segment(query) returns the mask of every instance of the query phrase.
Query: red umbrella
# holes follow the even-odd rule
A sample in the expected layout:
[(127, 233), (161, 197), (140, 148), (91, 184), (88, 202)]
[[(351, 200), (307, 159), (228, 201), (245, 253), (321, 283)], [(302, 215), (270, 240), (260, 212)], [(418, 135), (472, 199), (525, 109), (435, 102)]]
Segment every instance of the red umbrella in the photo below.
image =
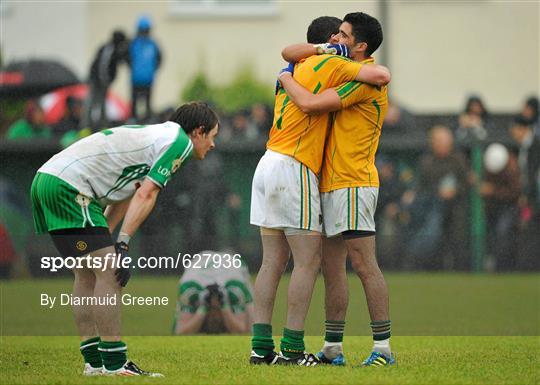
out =
[[(44, 111), (46, 124), (52, 125), (61, 120), (64, 115), (66, 107), (66, 99), (70, 96), (82, 100), (86, 99), (88, 92), (88, 86), (85, 84), (78, 84), (76, 85), (60, 88), (45, 95), (40, 98), (40, 104)], [(130, 116), (130, 109), (129, 105), (113, 92), (109, 91), (107, 95), (106, 104), (106, 113), (109, 121), (126, 121)]]

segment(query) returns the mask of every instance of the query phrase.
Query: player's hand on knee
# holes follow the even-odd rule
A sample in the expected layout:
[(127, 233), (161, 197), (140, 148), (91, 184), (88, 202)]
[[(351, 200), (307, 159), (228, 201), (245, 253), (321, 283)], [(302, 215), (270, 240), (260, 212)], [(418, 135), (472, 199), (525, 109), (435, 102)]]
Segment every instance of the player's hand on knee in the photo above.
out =
[[(116, 270), (115, 274), (117, 282), (119, 283), (121, 287), (125, 287), (127, 284), (131, 276), (129, 268), (120, 267)], [(123, 242), (117, 242), (115, 245), (115, 249), (117, 257), (121, 260), (125, 258), (129, 257), (128, 250), (129, 252), (129, 247), (127, 243)]]

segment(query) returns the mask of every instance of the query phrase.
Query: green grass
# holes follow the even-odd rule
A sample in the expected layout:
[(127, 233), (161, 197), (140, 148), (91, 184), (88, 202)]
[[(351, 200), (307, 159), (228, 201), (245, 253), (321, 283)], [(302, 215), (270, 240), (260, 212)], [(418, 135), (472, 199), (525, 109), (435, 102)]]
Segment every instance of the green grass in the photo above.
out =
[[(394, 335), (439, 335), (444, 336), (483, 335), (530, 336), (539, 335), (540, 315), (540, 274), (475, 275), (465, 274), (410, 274), (386, 274), (390, 292), (392, 325)], [(40, 306), (40, 293), (47, 293), (51, 295), (71, 292), (72, 280), (68, 278), (58, 279), (23, 280), (0, 283), (0, 335), (77, 335), (70, 307), (66, 306), (50, 309)], [(124, 292), (142, 296), (168, 296), (170, 305), (155, 307), (147, 306), (123, 307), (124, 331), (125, 335), (169, 335), (174, 312), (178, 279), (174, 277), (154, 277), (134, 276)], [(362, 287), (358, 278), (350, 276), (350, 303), (347, 318), (347, 335), (370, 335), (369, 320)], [(320, 277), (316, 285), (306, 324), (306, 335), (321, 335), (324, 330), (324, 285)], [(288, 277), (286, 275), (279, 286), (274, 315), (274, 331), (281, 332), (285, 320)]]
[[(392, 347), (398, 354), (399, 366), (390, 368), (354, 368), (369, 353), (371, 342), (368, 317), (361, 284), (356, 277), (350, 276), (350, 300), (344, 348), (350, 365), (344, 368), (321, 367), (317, 368), (251, 367), (246, 363), (251, 344), (248, 336), (202, 336), (176, 337), (168, 336), (175, 305), (177, 278), (135, 276), (126, 291), (134, 295), (170, 297), (170, 305), (161, 307), (123, 307), (124, 338), (129, 347), (129, 356), (144, 368), (165, 373), (166, 379), (86, 378), (80, 376), (82, 364), (70, 306), (43, 309), (39, 303), (40, 293), (56, 294), (70, 291), (72, 283), (70, 278), (0, 282), (0, 384), (103, 384), (107, 383), (198, 384), (418, 384), (539, 384), (540, 349), (539, 324), (540, 295), (538, 274), (481, 275), (457, 274), (386, 274), (390, 289), (393, 327)], [(318, 279), (306, 325), (306, 344), (309, 351), (315, 352), (321, 347), (324, 320), (322, 279)], [(276, 335), (281, 332), (285, 318), (288, 276), (279, 286), (274, 316), (274, 330)]]
[[(247, 363), (249, 348), (249, 337), (221, 337), (195, 336), (191, 337), (129, 337), (125, 339), (128, 343), (130, 356), (144, 368), (165, 373), (165, 379), (133, 378), (85, 378), (80, 375), (82, 366), (77, 347), (79, 340), (75, 337), (3, 337), (0, 360), (2, 384), (123, 384), (128, 383), (147, 384), (311, 384), (534, 384), (539, 382), (539, 337), (393, 337), (394, 348), (398, 351), (398, 366), (389, 368), (355, 368), (361, 357), (369, 353), (370, 337), (350, 337), (344, 342), (350, 365), (343, 367), (251, 367)], [(306, 342), (312, 351), (320, 347), (320, 338), (308, 337)]]

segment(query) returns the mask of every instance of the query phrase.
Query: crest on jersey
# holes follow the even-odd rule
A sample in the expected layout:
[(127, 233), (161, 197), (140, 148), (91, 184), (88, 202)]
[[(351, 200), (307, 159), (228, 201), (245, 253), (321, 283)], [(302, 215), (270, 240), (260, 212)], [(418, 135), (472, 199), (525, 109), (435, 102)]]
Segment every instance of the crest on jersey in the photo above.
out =
[(172, 165), (171, 172), (174, 173), (177, 171), (180, 166), (182, 162), (180, 158), (173, 160)]
[(87, 249), (87, 243), (81, 240), (76, 243), (76, 247), (79, 251), (83, 251)]

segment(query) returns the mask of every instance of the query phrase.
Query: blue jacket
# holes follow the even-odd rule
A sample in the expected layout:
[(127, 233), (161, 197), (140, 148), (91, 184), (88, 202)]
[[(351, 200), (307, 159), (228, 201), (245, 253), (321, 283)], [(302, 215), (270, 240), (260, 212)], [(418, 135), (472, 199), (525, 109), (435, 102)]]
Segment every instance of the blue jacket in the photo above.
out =
[(148, 37), (138, 36), (131, 43), (129, 49), (131, 68), (131, 74), (132, 84), (135, 86), (149, 86), (153, 84), (155, 73), (161, 64), (161, 52), (156, 42), (152, 39)]

